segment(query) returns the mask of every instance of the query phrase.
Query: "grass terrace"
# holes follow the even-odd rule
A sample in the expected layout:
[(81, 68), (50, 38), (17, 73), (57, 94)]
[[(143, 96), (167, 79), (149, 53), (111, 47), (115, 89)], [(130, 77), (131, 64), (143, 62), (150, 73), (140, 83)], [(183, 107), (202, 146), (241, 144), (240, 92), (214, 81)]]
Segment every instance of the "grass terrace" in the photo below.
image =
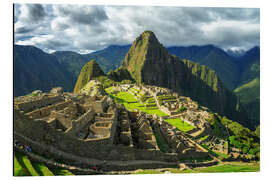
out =
[(180, 131), (187, 132), (195, 128), (195, 127), (187, 123), (180, 118), (177, 118), (173, 119), (166, 119), (165, 121), (172, 125), (173, 126), (179, 129)]
[(119, 103), (123, 104), (129, 111), (135, 111), (136, 109), (143, 112), (150, 114), (156, 114), (159, 116), (166, 116), (168, 115), (160, 110), (159, 109), (159, 108), (155, 106), (151, 107), (146, 107), (144, 106), (148, 103), (144, 103), (142, 104), (135, 98), (136, 97), (128, 92), (120, 92), (116, 94), (112, 94), (110, 90), (110, 89), (107, 88), (106, 90), (109, 95)]
[(202, 137), (198, 140), (202, 141), (206, 140), (209, 136), (210, 135), (207, 135)]
[(231, 162), (229, 163), (222, 163), (214, 166), (206, 167), (199, 167), (191, 169), (181, 170), (180, 170), (177, 168), (169, 168), (165, 170), (159, 171), (161, 170), (143, 170), (137, 171), (131, 174), (152, 174), (171, 173), (216, 173), (221, 172), (219, 173), (234, 172), (256, 172), (260, 171), (260, 163), (249, 163), (235, 162)]
[(14, 159), (14, 176), (54, 176), (63, 175), (61, 176), (68, 175), (74, 175), (67, 170), (58, 168), (48, 168), (44, 163), (32, 161), (25, 155), (19, 152), (15, 152)]
[(159, 146), (160, 151), (165, 153), (170, 151), (170, 148), (163, 136), (161, 135), (160, 131), (156, 131), (154, 134), (157, 142), (158, 148)]
[(176, 98), (176, 97), (168, 95), (159, 95), (161, 96), (157, 96), (158, 100), (169, 101), (175, 100)]

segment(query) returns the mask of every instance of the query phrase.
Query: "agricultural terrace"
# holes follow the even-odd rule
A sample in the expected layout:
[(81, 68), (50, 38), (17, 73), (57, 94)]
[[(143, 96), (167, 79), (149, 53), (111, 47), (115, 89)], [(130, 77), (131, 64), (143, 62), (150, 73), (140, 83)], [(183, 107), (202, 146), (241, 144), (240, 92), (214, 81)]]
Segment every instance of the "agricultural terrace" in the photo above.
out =
[(124, 105), (129, 111), (133, 111), (138, 110), (152, 115), (155, 114), (159, 116), (166, 116), (168, 115), (160, 110), (159, 109), (154, 101), (153, 97), (149, 97), (145, 102), (140, 102), (138, 99), (143, 95), (141, 94), (140, 94), (139, 90), (132, 88), (127, 92), (113, 92), (113, 88), (115, 87), (110, 87), (106, 89), (106, 91), (110, 96), (111, 97), (116, 100), (116, 102)]
[(31, 160), (25, 155), (19, 152), (16, 152), (15, 150), (14, 159), (14, 176), (55, 176), (62, 175), (60, 176), (69, 175), (74, 175), (67, 170), (58, 168), (48, 168), (44, 163), (36, 162)]
[(173, 126), (179, 129), (180, 131), (187, 132), (195, 128), (195, 127), (182, 120), (181, 118), (177, 118), (173, 119), (165, 119), (167, 120), (164, 120)]

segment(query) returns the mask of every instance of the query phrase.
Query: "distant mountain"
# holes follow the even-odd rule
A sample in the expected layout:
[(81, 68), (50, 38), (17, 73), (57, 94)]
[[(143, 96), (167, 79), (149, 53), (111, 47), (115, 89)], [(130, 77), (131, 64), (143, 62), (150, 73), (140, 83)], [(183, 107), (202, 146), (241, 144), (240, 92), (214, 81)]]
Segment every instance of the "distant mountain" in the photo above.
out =
[(102, 50), (87, 54), (83, 55), (82, 56), (89, 60), (91, 59), (95, 59), (105, 73), (107, 73), (111, 70), (113, 70), (119, 67), (125, 55), (128, 51), (130, 47), (130, 45), (118, 46), (120, 45), (112, 45)]
[(240, 99), (240, 101), (244, 106), (247, 111), (249, 118), (253, 121), (251, 121), (254, 127), (258, 126), (260, 124), (259, 120), (260, 122), (260, 80), (258, 77), (253, 80), (245, 84), (240, 86), (234, 90), (234, 92)]
[(46, 53), (39, 49), (33, 46), (24, 46), (14, 45), (14, 96), (19, 96), (24, 95), (33, 91), (34, 90), (39, 89), (45, 91), (49, 91), (53, 87), (60, 86), (64, 87), (65, 91), (72, 91), (74, 84), (69, 80), (73, 78), (71, 74), (58, 62), (56, 57)]
[(254, 127), (259, 125), (260, 123), (260, 49), (259, 47), (255, 47), (245, 53), (239, 60), (240, 73), (239, 82), (239, 87), (237, 87), (234, 91), (235, 94), (240, 98), (240, 102), (241, 102), (247, 111), (249, 118), (253, 121), (251, 121)]
[(236, 87), (237, 87), (239, 74), (238, 67), (238, 65), (234, 57), (231, 56), (221, 49), (215, 46), (211, 45), (207, 45), (203, 46), (193, 46), (183, 47), (179, 46), (175, 47), (169, 47), (167, 48), (169, 53), (177, 56), (182, 59), (188, 59), (192, 61), (208, 67), (216, 71), (221, 80), (225, 85), (228, 88), (232, 90)]
[(105, 73), (104, 73), (94, 59), (90, 61), (84, 65), (79, 75), (74, 89), (74, 93), (76, 93), (80, 91), (89, 81), (96, 77), (103, 76), (105, 76)]
[(257, 46), (248, 51), (240, 58), (239, 63), (240, 72), (239, 85), (242, 85), (247, 83), (251, 81), (260, 76), (260, 48)]
[(227, 54), (233, 57), (237, 58), (242, 57), (245, 53), (246, 51), (243, 49), (227, 49), (226, 52)]
[(71, 79), (68, 80), (73, 84), (73, 88), (75, 84), (78, 76), (79, 76), (80, 71), (85, 64), (89, 61), (85, 57), (78, 53), (70, 51), (57, 51), (51, 54), (56, 57), (57, 60), (61, 65), (64, 68), (71, 74)]
[[(167, 50), (159, 42), (153, 32), (149, 31), (145, 31), (134, 41), (122, 64), (122, 68), (126, 68), (137, 83), (141, 83), (149, 85), (152, 85), (169, 88), (185, 96), (189, 96), (203, 105), (208, 107), (213, 110), (234, 120), (250, 128), (250, 125), (247, 117), (239, 102), (238, 98), (230, 91), (226, 89), (214, 71), (191, 61), (185, 60), (181, 60), (177, 57), (169, 54)], [(214, 51), (210, 51), (218, 58), (220, 55), (227, 56), (222, 54), (224, 52)], [(208, 54), (209, 51), (205, 50)]]

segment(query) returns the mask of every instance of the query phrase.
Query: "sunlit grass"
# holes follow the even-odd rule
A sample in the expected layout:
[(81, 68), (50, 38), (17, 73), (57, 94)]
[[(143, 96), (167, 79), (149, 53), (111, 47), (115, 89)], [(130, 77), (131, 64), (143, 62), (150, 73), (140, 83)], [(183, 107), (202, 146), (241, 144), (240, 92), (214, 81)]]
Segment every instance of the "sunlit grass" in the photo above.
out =
[(179, 118), (175, 118), (177, 119), (166, 119), (165, 121), (167, 122), (181, 131), (186, 132), (187, 132), (195, 128), (195, 127), (187, 123), (181, 119)]
[(26, 168), (22, 167), (18, 161), (15, 155), (14, 156), (14, 176), (25, 176), (30, 175), (28, 171), (27, 172)]
[(32, 164), (28, 158), (28, 157), (20, 153), (16, 153), (16, 156), (18, 161), (22, 167), (26, 168), (28, 172), (29, 172), (31, 176), (39, 176), (39, 175), (32, 165)]
[[(256, 172), (260, 171), (260, 167), (259, 163), (244, 163), (236, 162), (232, 162), (229, 164), (221, 164), (213, 166), (207, 167), (200, 167), (192, 169), (181, 170), (177, 168), (170, 168), (166, 171), (168, 171), (172, 173), (209, 173), (236, 172)], [(134, 174), (158, 174), (165, 173), (158, 170), (142, 170), (142, 171), (131, 173)]]
[(51, 176), (55, 175), (42, 163), (38, 162), (33, 162), (32, 164), (33, 166), (40, 175), (45, 176)]
[(146, 103), (144, 104), (142, 104), (135, 98), (136, 97), (128, 92), (120, 92), (116, 94), (113, 94), (109, 91), (111, 90), (107, 88), (106, 90), (109, 95), (113, 98), (119, 103), (123, 104), (127, 109), (131, 111), (135, 111), (136, 109), (143, 112), (150, 114), (155, 114), (159, 116), (167, 116), (167, 114), (163, 112), (157, 107), (145, 107)]

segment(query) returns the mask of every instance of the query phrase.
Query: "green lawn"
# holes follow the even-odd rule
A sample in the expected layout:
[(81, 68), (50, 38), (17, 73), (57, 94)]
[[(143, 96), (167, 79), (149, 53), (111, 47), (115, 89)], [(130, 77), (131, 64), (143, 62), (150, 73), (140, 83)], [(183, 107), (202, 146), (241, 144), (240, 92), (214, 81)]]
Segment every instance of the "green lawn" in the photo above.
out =
[(141, 171), (139, 171), (131, 174), (163, 174), (163, 172), (152, 170), (143, 170)]
[(177, 119), (166, 119), (165, 121), (172, 125), (173, 126), (179, 129), (180, 131), (187, 132), (193, 129), (194, 127), (195, 129), (195, 127), (187, 123), (181, 119), (179, 118), (175, 118)]
[(72, 173), (65, 169), (55, 168), (50, 168), (50, 171), (56, 176), (60, 176), (73, 175)]
[(27, 156), (19, 152), (15, 152), (14, 159), (14, 176), (43, 176), (66, 175), (74, 175), (67, 170), (58, 168), (49, 168), (44, 164), (40, 162), (31, 162)]
[[(209, 173), (228, 172), (256, 172), (260, 171), (260, 167), (259, 163), (246, 163), (234, 162), (230, 162), (230, 164), (221, 164), (213, 166), (207, 167), (200, 167), (192, 169), (182, 170), (177, 169), (179, 168), (170, 168), (166, 171), (170, 171), (172, 173)], [(131, 173), (134, 174), (159, 174), (164, 173), (158, 170), (142, 170), (142, 171)]]
[(33, 162), (33, 164), (32, 162), (33, 166), (36, 170), (41, 176), (51, 176), (55, 175), (42, 163), (38, 162)]
[(28, 157), (20, 153), (16, 153), (16, 157), (18, 161), (22, 167), (27, 169), (27, 170), (31, 176), (39, 176), (38, 172), (36, 171), (32, 165), (31, 161), (28, 158)]
[[(195, 168), (192, 170), (188, 170), (182, 171), (182, 172), (191, 173), (196, 173), (200, 172), (205, 173), (230, 172), (257, 172), (260, 170), (260, 166), (259, 163), (239, 163), (237, 162), (233, 163), (233, 162), (229, 164), (224, 164), (207, 167)], [(175, 171), (171, 171), (174, 173), (179, 173), (179, 170), (177, 172), (177, 170)], [(181, 174), (181, 170), (180, 172)]]
[(29, 176), (30, 174), (27, 170), (27, 169), (21, 166), (17, 159), (15, 155), (14, 156), (14, 176)]
[(207, 135), (200, 138), (201, 142), (202, 141), (206, 140), (209, 136), (210, 135)]
[(136, 109), (143, 112), (150, 114), (157, 114), (159, 116), (167, 116), (167, 114), (161, 111), (156, 107), (145, 107), (144, 104), (139, 103), (139, 101), (131, 94), (127, 92), (120, 92), (116, 94), (112, 94), (111, 95), (110, 90), (106, 89), (107, 93), (119, 103), (124, 104), (124, 105), (127, 109), (131, 111), (135, 111), (135, 109)]

